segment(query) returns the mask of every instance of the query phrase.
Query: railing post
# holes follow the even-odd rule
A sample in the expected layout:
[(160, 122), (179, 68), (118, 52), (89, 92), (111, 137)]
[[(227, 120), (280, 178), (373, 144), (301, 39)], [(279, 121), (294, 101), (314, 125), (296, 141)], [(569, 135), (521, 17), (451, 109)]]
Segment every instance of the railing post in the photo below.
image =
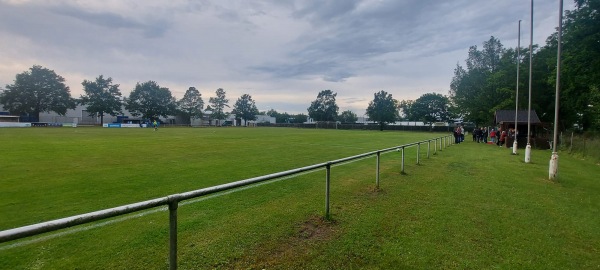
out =
[(378, 189), (380, 185), (380, 153), (378, 150), (377, 154), (376, 165), (376, 188)]
[(417, 146), (417, 165), (421, 164), (420, 163), (419, 159), (420, 151), (420, 143), (418, 143)]
[(437, 138), (435, 138), (434, 149), (434, 155), (437, 154)]
[(427, 153), (427, 157), (429, 160), (430, 156), (430, 144), (431, 140), (428, 140)]
[(401, 173), (404, 174), (405, 172), (405, 158), (404, 151), (405, 147), (403, 145), (401, 149), (402, 150), (401, 153)]
[(170, 228), (169, 232), (170, 236), (170, 244), (169, 265), (169, 270), (177, 270), (177, 215), (178, 201), (174, 200), (169, 202), (169, 214)]
[(326, 166), (326, 197), (325, 208), (326, 206), (325, 213), (325, 219), (329, 220), (330, 218), (330, 175), (331, 165), (329, 162)]

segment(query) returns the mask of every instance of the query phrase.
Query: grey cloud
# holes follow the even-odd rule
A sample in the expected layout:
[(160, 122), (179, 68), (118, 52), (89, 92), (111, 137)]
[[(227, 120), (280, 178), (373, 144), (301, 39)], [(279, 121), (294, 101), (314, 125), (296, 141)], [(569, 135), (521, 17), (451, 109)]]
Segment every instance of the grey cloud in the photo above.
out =
[(56, 14), (73, 18), (91, 24), (111, 29), (128, 29), (141, 30), (146, 38), (155, 38), (162, 37), (169, 28), (170, 25), (167, 21), (163, 20), (150, 19), (142, 23), (134, 19), (124, 17), (118, 14), (105, 12), (94, 13), (68, 6), (53, 7), (51, 11)]

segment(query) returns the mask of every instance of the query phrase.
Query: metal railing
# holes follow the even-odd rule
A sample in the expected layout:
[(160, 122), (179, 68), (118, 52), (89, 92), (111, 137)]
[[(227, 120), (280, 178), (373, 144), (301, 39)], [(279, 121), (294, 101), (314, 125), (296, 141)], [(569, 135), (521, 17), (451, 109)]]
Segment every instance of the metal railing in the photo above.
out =
[(0, 232), (0, 243), (6, 242), (57, 230), (136, 212), (167, 205), (169, 210), (169, 244), (170, 248), (169, 257), (169, 269), (177, 269), (177, 211), (179, 202), (215, 193), (279, 178), (324, 168), (326, 169), (326, 179), (325, 218), (330, 219), (330, 202), (329, 198), (330, 188), (330, 173), (332, 165), (343, 163), (376, 155), (376, 185), (379, 189), (380, 177), (380, 154), (392, 151), (400, 151), (402, 155), (401, 164), (401, 173), (405, 175), (405, 148), (417, 146), (417, 164), (419, 164), (420, 148), (421, 144), (427, 144), (427, 158), (430, 158), (431, 142), (434, 141), (434, 155), (438, 150), (438, 142), (440, 151), (454, 143), (450, 135), (435, 138), (374, 151), (331, 161), (262, 176), (247, 179), (220, 185), (209, 187), (187, 192), (121, 206), (88, 213), (64, 218), (6, 230)]

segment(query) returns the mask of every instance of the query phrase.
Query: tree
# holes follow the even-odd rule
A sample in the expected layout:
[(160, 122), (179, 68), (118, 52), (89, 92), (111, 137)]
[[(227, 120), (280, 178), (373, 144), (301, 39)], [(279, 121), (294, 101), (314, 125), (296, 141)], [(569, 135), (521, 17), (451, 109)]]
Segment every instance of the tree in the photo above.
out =
[(13, 85), (6, 85), (6, 89), (0, 94), (0, 104), (7, 110), (14, 114), (26, 114), (37, 117), (38, 121), (40, 113), (53, 111), (61, 115), (65, 115), (68, 109), (74, 109), (76, 106), (76, 102), (70, 95), (69, 87), (64, 84), (64, 78), (58, 75), (53, 71), (35, 64), (27, 71), (16, 75), (16, 78)]
[(347, 111), (343, 111), (338, 118), (339, 121), (343, 123), (355, 123), (358, 119), (357, 115), (353, 112), (349, 110), (345, 110)]
[(417, 119), (413, 119), (411, 112), (412, 105), (414, 104), (414, 100), (403, 100), (399, 103), (398, 107), (400, 111), (400, 115), (399, 119), (403, 119), (409, 121), (413, 121)]
[(233, 108), (232, 113), (236, 115), (236, 118), (240, 118), (247, 122), (249, 120), (255, 120), (258, 113), (258, 110), (255, 104), (255, 102), (249, 94), (243, 94), (235, 103)]
[(103, 118), (105, 114), (115, 116), (122, 113), (121, 107), (122, 108), (121, 94), (118, 84), (112, 84), (112, 78), (104, 78), (102, 74), (93, 81), (84, 80), (82, 84), (84, 88), (85, 95), (81, 95), (80, 99), (81, 105), (87, 105), (86, 109), (90, 116), (94, 116), (95, 114), (99, 114), (101, 119), (101, 126), (103, 123)]
[(392, 95), (383, 90), (382, 90), (374, 94), (374, 99), (370, 101), (366, 112), (370, 120), (374, 121), (379, 123), (380, 129), (382, 131), (386, 123), (392, 123), (399, 119), (399, 105), (397, 100), (392, 97)]
[[(561, 84), (559, 118), (566, 126), (570, 127), (575, 124), (587, 131), (600, 131), (600, 101), (597, 97), (600, 86), (600, 0), (576, 0), (575, 3), (577, 8), (573, 11), (565, 13), (563, 32), (563, 48), (562, 55)], [(546, 47), (554, 52), (554, 58), (548, 59), (556, 64), (557, 35), (553, 35), (547, 42)], [(556, 68), (546, 77), (554, 87), (556, 72)], [(554, 98), (554, 88), (552, 92), (547, 94)], [(553, 108), (548, 114), (553, 115)], [(551, 102), (552, 108), (555, 103)]]
[(449, 113), (448, 106), (449, 103), (448, 98), (440, 94), (432, 93), (426, 93), (417, 99), (412, 106), (412, 112), (415, 117), (419, 120), (429, 124), (431, 127), (434, 122), (444, 122), (448, 121), (449, 117)]
[(213, 105), (209, 108), (211, 108), (211, 118), (213, 119), (220, 120), (224, 119), (227, 115), (224, 111), (224, 107), (229, 107), (228, 103), (229, 101), (226, 97), (226, 93), (222, 88), (218, 88), (215, 93), (217, 97), (210, 97), (209, 102)]
[(191, 124), (192, 119), (201, 118), (203, 114), (202, 110), (204, 107), (204, 102), (202, 98), (201, 93), (194, 87), (189, 87), (189, 89), (185, 92), (184, 97), (177, 102), (178, 109), (184, 116), (188, 118)]
[(166, 117), (174, 113), (175, 109), (175, 100), (168, 88), (160, 87), (155, 81), (148, 81), (141, 84), (138, 82), (127, 100), (126, 109), (130, 111), (133, 116), (141, 116), (146, 119), (155, 120), (161, 116)]
[(322, 90), (318, 95), (316, 100), (313, 101), (308, 109), (308, 115), (316, 121), (334, 121), (337, 117), (339, 108), (336, 104), (336, 97), (337, 93), (334, 93), (330, 90)]
[(477, 123), (485, 123), (490, 122), (493, 117), (493, 113), (498, 109), (505, 109), (514, 108), (514, 95), (516, 84), (514, 78), (516, 78), (516, 61), (521, 61), (521, 59), (516, 60), (516, 54), (514, 50), (508, 50), (504, 49), (500, 41), (492, 36), (488, 41), (483, 42), (483, 50), (478, 50), (476, 46), (471, 46), (468, 53), (468, 58), (465, 60), (467, 69), (457, 64), (450, 87), (449, 95), (456, 107), (456, 114), (464, 116), (465, 120)]

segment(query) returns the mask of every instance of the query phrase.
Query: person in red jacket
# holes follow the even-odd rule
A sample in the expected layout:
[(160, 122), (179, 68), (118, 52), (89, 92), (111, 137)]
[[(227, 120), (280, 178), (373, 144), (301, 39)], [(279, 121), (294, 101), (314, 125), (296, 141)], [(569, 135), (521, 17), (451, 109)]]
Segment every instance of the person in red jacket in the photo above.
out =
[(507, 133), (504, 129), (501, 133), (499, 142), (500, 142), (499, 144), (501, 148), (503, 146), (506, 139)]
[(491, 141), (492, 143), (496, 143), (496, 133), (495, 129), (491, 129), (490, 134)]

